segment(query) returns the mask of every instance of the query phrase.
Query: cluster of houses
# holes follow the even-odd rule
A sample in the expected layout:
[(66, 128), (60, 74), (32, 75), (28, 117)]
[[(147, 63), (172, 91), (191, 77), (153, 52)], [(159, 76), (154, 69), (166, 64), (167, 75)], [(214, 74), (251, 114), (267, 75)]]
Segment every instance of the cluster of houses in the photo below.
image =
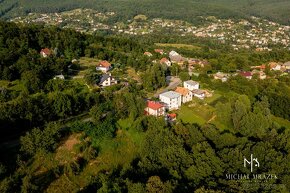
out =
[[(165, 57), (164, 57), (158, 62), (161, 64), (163, 64), (169, 67), (174, 63), (179, 65), (183, 67), (184, 64), (187, 63), (188, 65), (187, 67), (192, 70), (195, 67), (193, 66), (198, 66), (203, 67), (209, 64), (210, 63), (206, 60), (202, 60), (193, 58), (188, 58), (184, 57), (180, 54), (173, 50), (171, 51), (170, 51), (168, 55), (169, 59)], [(154, 52), (159, 54), (162, 55), (167, 54), (161, 49), (155, 49)], [(149, 57), (152, 57), (153, 55), (152, 53), (147, 51), (148, 52), (144, 52), (144, 56), (145, 55)], [(158, 63), (157, 59), (152, 62), (157, 63)]]
[(170, 111), (179, 109), (183, 103), (186, 103), (192, 101), (193, 97), (196, 97), (200, 99), (203, 99), (211, 94), (209, 92), (205, 90), (202, 90), (198, 87), (200, 87), (199, 83), (191, 80), (190, 80), (183, 82), (183, 87), (178, 87), (173, 91), (168, 91), (160, 94), (159, 97), (160, 102), (154, 101), (147, 101), (147, 105), (145, 109), (145, 114), (149, 115), (158, 116), (166, 116), (171, 119), (175, 119), (173, 114), (166, 115), (166, 110)]

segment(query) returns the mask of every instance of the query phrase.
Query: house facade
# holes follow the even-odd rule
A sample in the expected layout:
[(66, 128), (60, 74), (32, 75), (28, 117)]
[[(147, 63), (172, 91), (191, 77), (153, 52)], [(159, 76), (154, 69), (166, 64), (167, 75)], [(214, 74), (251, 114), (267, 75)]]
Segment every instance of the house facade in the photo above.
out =
[(195, 89), (199, 89), (199, 83), (195, 81), (191, 80), (187, 80), (189, 81), (185, 81), (183, 84), (184, 88), (186, 88), (191, 91)]
[(181, 107), (182, 98), (180, 94), (176, 92), (172, 91), (168, 91), (168, 92), (163, 93), (159, 95), (159, 97), (160, 101), (161, 101), (166, 104), (166, 108), (169, 110), (179, 109), (180, 105)]
[(108, 61), (104, 60), (105, 61), (100, 61), (97, 66), (96, 69), (96, 70), (101, 71), (105, 73), (109, 71), (111, 69), (111, 65)]
[(176, 92), (180, 94), (182, 99), (182, 103), (184, 103), (192, 101), (192, 96), (193, 96), (192, 92), (188, 89), (183, 87), (177, 87), (175, 91)]
[(102, 75), (99, 85), (103, 87), (111, 86), (112, 85), (117, 84), (117, 80), (110, 75), (112, 74), (106, 74)]
[(162, 103), (154, 101), (147, 101), (147, 105), (145, 109), (145, 114), (148, 115), (157, 116), (155, 117), (161, 116), (165, 116), (165, 105), (162, 104)]

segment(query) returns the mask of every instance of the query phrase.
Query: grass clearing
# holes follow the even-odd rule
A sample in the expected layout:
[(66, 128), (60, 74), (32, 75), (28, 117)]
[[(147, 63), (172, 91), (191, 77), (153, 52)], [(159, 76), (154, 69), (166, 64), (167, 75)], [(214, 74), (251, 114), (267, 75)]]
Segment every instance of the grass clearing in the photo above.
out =
[(186, 123), (196, 123), (202, 125), (206, 123), (213, 115), (213, 108), (210, 106), (200, 105), (196, 105), (196, 103), (194, 107), (193, 104), (191, 107), (187, 106), (182, 106), (181, 109), (177, 112), (178, 116), (178, 119), (181, 120)]
[(178, 44), (162, 43), (155, 43), (156, 46), (161, 47), (166, 47), (179, 48), (191, 50), (202, 49), (199, 47), (194, 45), (186, 44)]
[(288, 129), (290, 129), (290, 121), (287, 120), (280, 117), (277, 117), (273, 116), (272, 119), (279, 124), (279, 125)]

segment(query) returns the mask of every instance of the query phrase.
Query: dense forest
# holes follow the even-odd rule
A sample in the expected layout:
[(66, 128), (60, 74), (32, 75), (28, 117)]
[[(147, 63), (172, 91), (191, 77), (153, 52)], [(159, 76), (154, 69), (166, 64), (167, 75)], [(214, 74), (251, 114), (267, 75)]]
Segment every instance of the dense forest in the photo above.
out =
[[(175, 65), (167, 69), (151, 62), (161, 56), (155, 53), (149, 58), (143, 55), (145, 51), (154, 52), (154, 43), (158, 37), (150, 36), (140, 39), (129, 39), (124, 37), (81, 34), (72, 30), (34, 25), (25, 26), (0, 21), (0, 145), (0, 192), (165, 192), (253, 192), (290, 192), (290, 129), (287, 124), (290, 117), (290, 75), (276, 77), (274, 72), (267, 72), (270, 78), (265, 80), (254, 79), (250, 80), (240, 76), (231, 77), (227, 83), (210, 79), (210, 74), (221, 70), (230, 72), (237, 69), (246, 70), (253, 64), (260, 64), (271, 61), (290, 61), (290, 54), (288, 50), (276, 49), (271, 52), (256, 52), (245, 50), (238, 53), (226, 45), (219, 45), (214, 42), (200, 39), (185, 39), (165, 37), (159, 38), (160, 42), (169, 43), (174, 41), (199, 45), (200, 49), (190, 51), (185, 49), (178, 50), (185, 56), (208, 59), (211, 63), (208, 67), (200, 70), (200, 76), (183, 77), (187, 71)], [(145, 99), (148, 93), (152, 93), (165, 85), (165, 75), (178, 74), (185, 80), (190, 78), (215, 91), (221, 93), (221, 97), (206, 104), (209, 108), (216, 109), (216, 121), (201, 124), (179, 121), (175, 124), (167, 123), (164, 119), (144, 115)], [(69, 78), (71, 69), (80, 69), (79, 64), (72, 63), (73, 58), (77, 60), (84, 57), (111, 61), (118, 74), (125, 74), (125, 84), (103, 89), (87, 86), (97, 80), (94, 73), (85, 75), (86, 84), (70, 78), (64, 80), (54, 79), (55, 75), (62, 74)], [(243, 164), (243, 160), (252, 154), (258, 159), (262, 167), (253, 169), (255, 173), (267, 175), (272, 174), (278, 178), (267, 179), (263, 177), (257, 181), (237, 180), (227, 179), (226, 174), (241, 174), (251, 172)], [(39, 55), (40, 50), (46, 47), (53, 50), (53, 56), (44, 58)], [(125, 73), (128, 68), (133, 69), (140, 75), (140, 83)]]
[(92, 8), (99, 11), (113, 11), (117, 13), (112, 19), (112, 21), (125, 21), (139, 14), (144, 14), (150, 17), (159, 17), (171, 19), (180, 19), (195, 23), (199, 23), (200, 21), (197, 16), (207, 16), (212, 15), (221, 18), (247, 18), (250, 16), (256, 16), (286, 24), (290, 24), (289, 16), (290, 2), (287, 0), (281, 0), (277, 1), (269, 0), (242, 0), (238, 1), (232, 0), (206, 0), (202, 1), (198, 0), (184, 0), (180, 1), (170, 0), (165, 2), (161, 0), (144, 0), (146, 1), (128, 0), (123, 1), (115, 0), (110, 1), (102, 0), (89, 0), (85, 1), (79, 0), (74, 1), (68, 0), (59, 1), (55, 0), (45, 1), (47, 0), (4, 0), (0, 2), (0, 10), (1, 16), (5, 18), (10, 17), (16, 17), (22, 14), (27, 14), (30, 12), (59, 12), (79, 8)]

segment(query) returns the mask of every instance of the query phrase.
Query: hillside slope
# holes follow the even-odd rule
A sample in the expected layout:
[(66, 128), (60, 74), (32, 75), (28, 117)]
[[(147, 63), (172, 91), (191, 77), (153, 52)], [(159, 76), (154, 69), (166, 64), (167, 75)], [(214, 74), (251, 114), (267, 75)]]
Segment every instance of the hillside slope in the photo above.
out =
[(5, 18), (10, 17), (14, 17), (32, 12), (56, 12), (79, 8), (92, 8), (101, 11), (111, 11), (118, 12), (114, 20), (125, 20), (137, 14), (144, 14), (150, 17), (158, 17), (179, 19), (183, 19), (192, 22), (197, 22), (196, 16), (205, 16), (212, 15), (224, 18), (245, 18), (252, 15), (261, 17), (285, 24), (290, 24), (290, 0), (209, 0), (159, 0), (141, 0), (143, 1), (135, 0), (88, 0), (84, 1), (80, 0), (64, 0), (60, 1), (56, 0), (2, 0), (0, 4), (0, 15)]

